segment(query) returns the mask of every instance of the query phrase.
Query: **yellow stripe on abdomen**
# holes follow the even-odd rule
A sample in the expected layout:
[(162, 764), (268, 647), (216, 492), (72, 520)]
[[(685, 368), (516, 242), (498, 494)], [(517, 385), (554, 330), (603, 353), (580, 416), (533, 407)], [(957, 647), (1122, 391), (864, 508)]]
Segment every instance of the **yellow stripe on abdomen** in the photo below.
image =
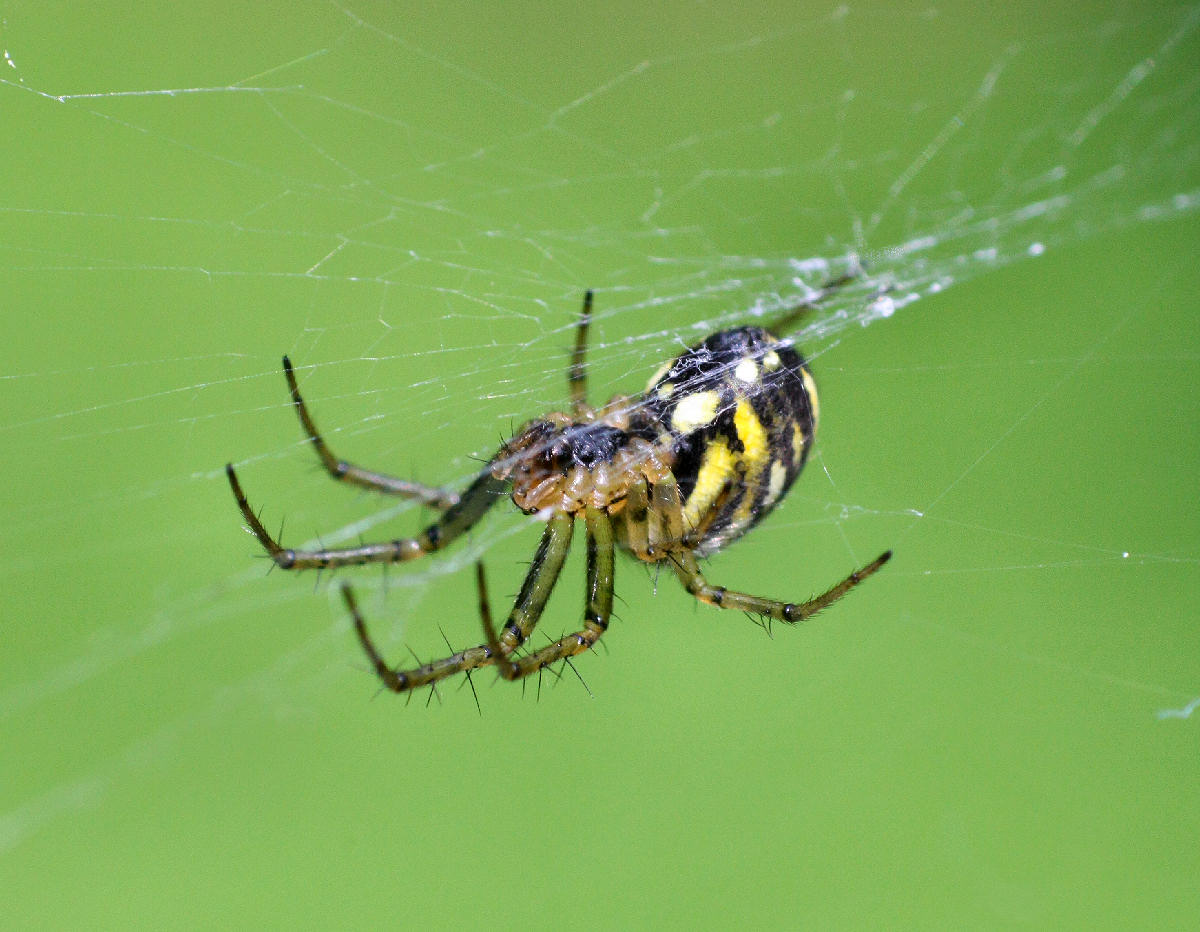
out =
[(735, 459), (724, 438), (714, 438), (706, 447), (697, 475), (695, 486), (684, 504), (684, 525), (686, 533), (694, 530), (708, 514), (734, 474)]
[(742, 456), (747, 464), (747, 471), (761, 472), (770, 456), (767, 432), (752, 406), (746, 400), (739, 400), (734, 413), (734, 425), (744, 449)]
[(771, 457), (771, 453), (767, 431), (750, 403), (740, 399), (735, 410), (734, 419), (735, 428), (744, 448), (741, 456), (744, 466), (739, 497), (729, 526), (732, 533), (736, 536), (753, 520), (758, 492), (764, 481)]

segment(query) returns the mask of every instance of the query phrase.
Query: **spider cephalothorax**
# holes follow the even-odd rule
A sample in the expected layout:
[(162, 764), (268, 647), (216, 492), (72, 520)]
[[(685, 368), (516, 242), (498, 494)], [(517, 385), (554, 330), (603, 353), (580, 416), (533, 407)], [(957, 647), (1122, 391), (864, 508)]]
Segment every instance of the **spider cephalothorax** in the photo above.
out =
[(630, 432), (627, 418), (623, 413), (616, 416), (615, 423), (605, 420), (574, 421), (565, 414), (557, 413), (526, 425), (513, 440), (503, 446), (491, 465), (492, 476), (512, 483), (512, 500), (525, 513), (535, 513), (550, 508), (581, 515), (588, 506), (612, 511), (624, 503), (633, 484), (641, 482), (654, 486), (670, 474), (670, 469), (653, 443)]
[[(515, 604), (499, 634), (491, 619), (481, 566), (476, 569), (486, 643), (402, 672), (386, 664), (374, 646), (349, 586), (342, 590), (363, 647), (385, 686), (397, 692), (432, 683), (448, 675), (494, 664), (505, 679), (517, 679), (591, 648), (607, 629), (612, 606), (614, 549), (618, 545), (642, 561), (668, 564), (690, 594), (702, 602), (787, 622), (801, 621), (835, 601), (890, 559), (889, 550), (821, 595), (802, 603), (783, 602), (710, 585), (701, 573), (696, 557), (712, 554), (748, 531), (776, 506), (804, 465), (814, 438), (818, 411), (815, 384), (804, 360), (789, 342), (767, 328), (745, 327), (718, 332), (669, 361), (652, 377), (642, 397), (618, 396), (597, 410), (586, 401), (585, 349), (593, 295), (587, 292), (568, 376), (572, 413), (555, 412), (526, 424), (493, 458), (462, 495), (367, 470), (334, 457), (315, 427), (286, 356), (284, 367), (293, 403), (306, 433), (331, 477), (370, 489), (417, 499), (444, 513), (417, 537), (345, 548), (302, 551), (285, 549), (268, 533), (248, 503), (231, 464), (226, 471), (244, 520), (280, 568), (295, 569), (403, 562), (443, 548), (474, 525), (497, 499), (507, 492), (519, 509), (545, 519), (546, 529)], [(520, 653), (537, 623), (569, 550), (576, 518), (585, 522), (587, 537), (587, 600), (581, 629), (529, 653)], [(791, 323), (808, 305), (788, 312), (775, 326)]]

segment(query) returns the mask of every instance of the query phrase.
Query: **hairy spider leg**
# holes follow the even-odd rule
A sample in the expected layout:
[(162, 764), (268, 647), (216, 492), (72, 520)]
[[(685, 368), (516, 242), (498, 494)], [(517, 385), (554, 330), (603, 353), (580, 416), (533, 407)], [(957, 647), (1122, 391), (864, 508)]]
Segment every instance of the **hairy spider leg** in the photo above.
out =
[[(569, 515), (560, 512), (550, 519), (501, 637), (496, 639), (488, 608), (482, 564), (477, 564), (476, 575), (481, 615), (489, 635), (489, 644), (477, 646), (413, 669), (400, 670), (390, 667), (382, 657), (370, 637), (350, 586), (343, 583), (343, 597), (352, 616), (357, 635), (375, 671), (388, 690), (402, 692), (430, 684), (451, 675), (495, 663), (498, 657), (506, 657), (528, 638), (538, 621), (560, 573), (571, 543), (574, 519)], [(608, 604), (611, 608), (611, 533), (609, 539)]]
[(673, 553), (670, 558), (673, 570), (685, 589), (699, 601), (721, 608), (741, 610), (789, 623), (795, 623), (805, 620), (838, 600), (853, 588), (879, 570), (892, 557), (892, 551), (886, 551), (870, 563), (857, 570), (822, 594), (802, 603), (794, 603), (761, 597), (709, 584), (701, 572), (696, 559), (690, 550), (683, 549)]
[(227, 463), (226, 472), (235, 498), (246, 523), (277, 566), (283, 569), (333, 568), (350, 565), (405, 562), (441, 549), (478, 523), (488, 509), (508, 491), (508, 481), (494, 478), (488, 470), (482, 473), (462, 495), (460, 500), (445, 511), (442, 517), (414, 538), (404, 538), (346, 548), (322, 549), (308, 551), (283, 548), (267, 531), (249, 504), (232, 465)]
[(364, 468), (336, 457), (329, 448), (316, 426), (299, 390), (298, 383), (289, 357), (285, 355), (282, 362), (292, 401), (304, 431), (312, 444), (326, 472), (335, 480), (374, 491), (415, 499), (430, 507), (445, 511), (459, 502), (461, 496), (455, 491), (431, 487), (418, 483)]
[(576, 340), (568, 373), (568, 387), (574, 413), (578, 418), (586, 415), (589, 410), (587, 399), (586, 349), (593, 302), (593, 293), (590, 288), (585, 294), (581, 312), (576, 329)]
[(530, 675), (560, 660), (566, 660), (593, 647), (607, 630), (612, 608), (614, 581), (614, 535), (609, 516), (604, 510), (588, 505), (585, 511), (587, 539), (586, 603), (583, 628), (525, 656), (513, 658), (497, 635), (485, 602), (481, 603), (481, 613), (488, 644), (494, 654), (504, 656), (495, 662), (501, 677), (510, 681)]

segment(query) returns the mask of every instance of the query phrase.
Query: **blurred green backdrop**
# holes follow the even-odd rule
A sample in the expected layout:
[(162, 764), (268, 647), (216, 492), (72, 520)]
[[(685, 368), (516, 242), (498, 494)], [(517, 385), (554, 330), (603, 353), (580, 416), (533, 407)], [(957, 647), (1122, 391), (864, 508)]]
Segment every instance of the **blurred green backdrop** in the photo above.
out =
[[(358, 1), (325, 4), (6, 4), (0, 23), (5, 148), (0, 176), (0, 278), (7, 337), (0, 352), (4, 577), (0, 650), (0, 880), (7, 922), (15, 926), (718, 926), (1191, 926), (1200, 910), (1197, 800), (1200, 523), (1196, 496), (1200, 161), (1197, 7), (1142, 3), (951, 5), (401, 5)], [(633, 392), (680, 345), (793, 300), (854, 254), (869, 271), (804, 329), (823, 400), (819, 456), (770, 522), (711, 562), (710, 579), (755, 592), (802, 599), (890, 545), (894, 564), (814, 623), (767, 638), (742, 616), (697, 609), (676, 585), (623, 560), (608, 647), (563, 676), (523, 690), (477, 675), (478, 704), (458, 681), (408, 704), (377, 692), (328, 579), (271, 573), (243, 532), (220, 467), (234, 459), (252, 499), (289, 542), (396, 536), (420, 527), (420, 511), (338, 489), (315, 469), (286, 402), (278, 356), (291, 353), (314, 411), (339, 454), (430, 482), (460, 483), (521, 420), (563, 403), (566, 346), (583, 288), (597, 288), (593, 393)], [(479, 638), (468, 565), (486, 555), (497, 612), (516, 589), (538, 529), (501, 508), (467, 546), (425, 566), (351, 574), (389, 657), (432, 656)], [(582, 563), (573, 558), (542, 625), (555, 636), (577, 621)]]

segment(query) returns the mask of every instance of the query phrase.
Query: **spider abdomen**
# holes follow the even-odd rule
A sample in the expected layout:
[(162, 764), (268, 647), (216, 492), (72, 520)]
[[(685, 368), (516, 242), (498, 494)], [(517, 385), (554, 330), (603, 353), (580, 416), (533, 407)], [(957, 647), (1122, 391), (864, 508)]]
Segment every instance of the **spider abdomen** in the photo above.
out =
[(647, 417), (659, 433), (661, 446), (669, 448), (673, 471), (680, 488), (688, 543), (699, 556), (713, 553), (747, 532), (774, 508), (798, 476), (808, 456), (815, 435), (818, 407), (815, 384), (802, 356), (790, 344), (759, 327), (746, 327), (715, 333), (663, 366), (647, 386), (643, 407)]

